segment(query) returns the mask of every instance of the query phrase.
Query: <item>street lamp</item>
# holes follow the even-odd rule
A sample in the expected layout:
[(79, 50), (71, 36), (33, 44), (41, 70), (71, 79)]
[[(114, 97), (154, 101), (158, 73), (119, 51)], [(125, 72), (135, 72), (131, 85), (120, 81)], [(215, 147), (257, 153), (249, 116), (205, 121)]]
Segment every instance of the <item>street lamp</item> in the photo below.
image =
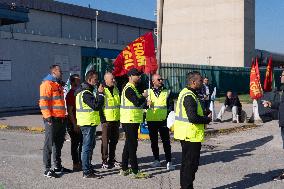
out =
[(95, 22), (96, 26), (96, 31), (95, 40), (96, 48), (98, 48), (98, 18), (99, 12), (100, 11), (96, 10), (96, 18)]

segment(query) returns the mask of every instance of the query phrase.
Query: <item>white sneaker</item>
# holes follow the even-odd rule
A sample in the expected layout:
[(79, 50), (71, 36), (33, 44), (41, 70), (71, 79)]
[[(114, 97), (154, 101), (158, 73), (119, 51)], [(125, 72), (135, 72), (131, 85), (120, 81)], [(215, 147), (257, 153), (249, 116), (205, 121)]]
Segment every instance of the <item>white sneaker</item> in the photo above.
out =
[(175, 170), (175, 166), (172, 165), (172, 162), (168, 162), (166, 167), (168, 171), (170, 171)]
[(156, 160), (151, 164), (151, 167), (160, 167), (161, 165), (160, 161)]

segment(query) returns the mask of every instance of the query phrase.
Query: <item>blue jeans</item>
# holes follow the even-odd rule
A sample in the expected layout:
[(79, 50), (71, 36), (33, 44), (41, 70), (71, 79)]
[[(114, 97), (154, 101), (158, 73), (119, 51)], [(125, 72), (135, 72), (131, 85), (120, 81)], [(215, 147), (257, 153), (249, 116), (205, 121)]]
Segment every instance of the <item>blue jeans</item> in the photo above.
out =
[(96, 142), (95, 138), (96, 132), (96, 126), (81, 126), (80, 128), (82, 133), (83, 139), (82, 151), (81, 156), (83, 173), (85, 174), (89, 174), (92, 172), (91, 161), (93, 150), (95, 147)]

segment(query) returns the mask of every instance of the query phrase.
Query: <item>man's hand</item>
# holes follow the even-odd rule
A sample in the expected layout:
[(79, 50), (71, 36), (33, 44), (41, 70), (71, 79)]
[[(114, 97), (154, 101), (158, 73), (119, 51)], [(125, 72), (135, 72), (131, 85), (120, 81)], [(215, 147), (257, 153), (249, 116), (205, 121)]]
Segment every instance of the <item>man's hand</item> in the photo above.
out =
[(209, 100), (209, 96), (207, 95), (205, 95), (204, 98), (204, 100)]
[(212, 112), (208, 114), (208, 119), (209, 117), (212, 121)]
[(147, 106), (149, 106), (149, 107), (153, 105), (152, 101), (150, 100), (147, 101)]
[(147, 90), (143, 90), (145, 91), (141, 94), (146, 98), (148, 97), (148, 93)]
[(99, 93), (103, 93), (104, 92), (104, 88), (102, 84), (100, 84), (99, 88), (98, 86), (98, 91)]
[(268, 101), (263, 101), (263, 103), (262, 103), (264, 107), (271, 107), (271, 105), (272, 103)]

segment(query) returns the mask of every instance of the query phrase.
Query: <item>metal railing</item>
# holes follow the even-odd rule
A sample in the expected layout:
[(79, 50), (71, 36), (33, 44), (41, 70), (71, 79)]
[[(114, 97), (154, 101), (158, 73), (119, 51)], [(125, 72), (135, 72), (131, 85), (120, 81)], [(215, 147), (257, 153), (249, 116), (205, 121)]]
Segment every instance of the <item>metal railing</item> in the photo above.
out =
[[(191, 71), (198, 71), (204, 76), (208, 77), (209, 83), (213, 86), (217, 87), (217, 93), (219, 96), (225, 94), (229, 89), (239, 94), (248, 94), (249, 92), (250, 72), (250, 68), (245, 68), (237, 67), (239, 68), (225, 67), (210, 66), (198, 65), (180, 64), (174, 63), (162, 63), (160, 70), (162, 77), (165, 78), (165, 85), (175, 94), (179, 93), (186, 85), (186, 75)], [(280, 86), (280, 80), (279, 78), (282, 72), (283, 71), (279, 69), (275, 69), (274, 72), (275, 84), (276, 88)], [(260, 68), (261, 81), (262, 85), (264, 80), (266, 69), (265, 67)]]

